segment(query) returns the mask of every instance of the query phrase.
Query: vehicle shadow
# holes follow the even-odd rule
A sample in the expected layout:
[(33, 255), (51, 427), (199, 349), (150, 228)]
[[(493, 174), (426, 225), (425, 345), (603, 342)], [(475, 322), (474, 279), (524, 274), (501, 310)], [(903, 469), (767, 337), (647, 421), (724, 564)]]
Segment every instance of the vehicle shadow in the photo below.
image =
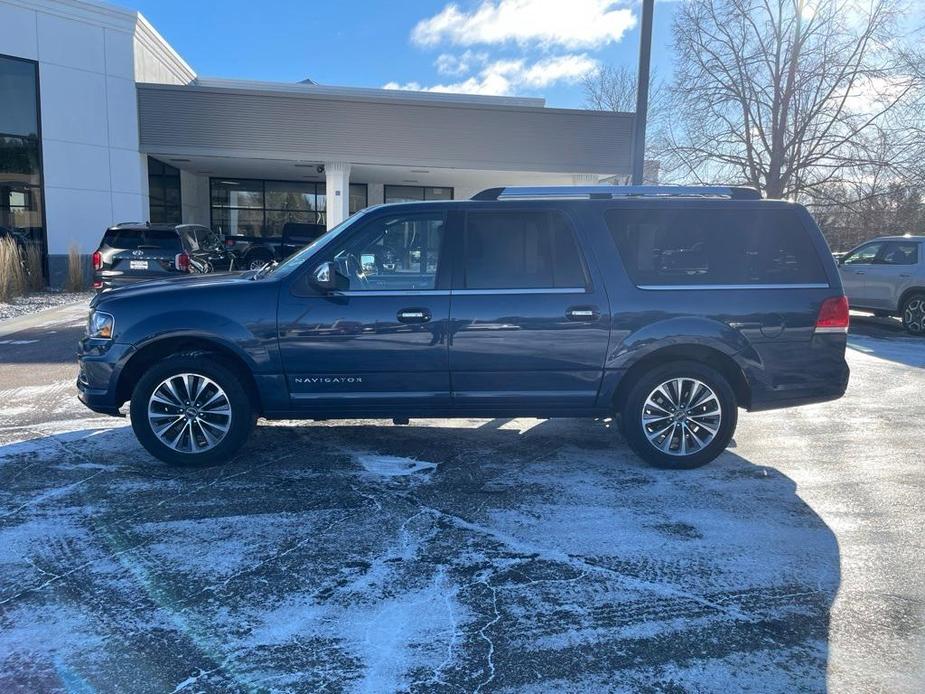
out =
[(825, 691), (830, 609), (840, 583), (839, 551), (834, 533), (797, 494), (795, 482), (779, 471), (728, 452), (703, 469), (676, 472), (651, 469), (631, 454), (607, 421), (495, 419), (421, 422), (401, 427), (358, 422), (261, 425), (243, 452), (224, 466), (202, 469), (167, 468), (148, 457), (124, 426), (56, 434), (0, 447), (0, 529), (15, 541), (0, 557), (0, 602), (15, 633), (43, 635), (7, 643), (0, 688), (46, 688), (66, 671), (96, 689), (129, 689), (137, 671), (157, 690), (209, 673), (196, 687), (437, 691), (487, 689), (623, 689)]

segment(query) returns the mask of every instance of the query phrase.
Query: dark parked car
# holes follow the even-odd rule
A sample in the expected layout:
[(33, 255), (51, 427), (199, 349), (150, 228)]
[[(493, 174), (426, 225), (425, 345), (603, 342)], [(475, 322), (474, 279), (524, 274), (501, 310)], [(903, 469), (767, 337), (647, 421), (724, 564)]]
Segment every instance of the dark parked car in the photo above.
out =
[(159, 279), (180, 274), (197, 273), (201, 274), (233, 270), (235, 266), (235, 255), (226, 249), (220, 235), (201, 225), (185, 224), (181, 225), (138, 223), (122, 223), (107, 229), (98, 248), (92, 255), (94, 275), (93, 286), (98, 292), (146, 280)]
[(327, 232), (324, 224), (287, 222), (283, 225), (281, 237), (264, 237), (240, 235), (225, 235), (225, 245), (238, 257), (238, 268), (256, 270), (271, 262), (282, 260)]
[(156, 282), (99, 295), (92, 303), (87, 336), (80, 344), (80, 400), (96, 411), (113, 414), (129, 400), (132, 425), (140, 442), (157, 458), (178, 464), (225, 462), (245, 441), (258, 418), (390, 418), (401, 424), (411, 417), (618, 417), (628, 444), (643, 458), (662, 467), (687, 468), (705, 464), (724, 450), (734, 433), (738, 409), (763, 410), (840, 398), (849, 380), (845, 359), (848, 307), (832, 255), (811, 216), (801, 205), (763, 199), (747, 188), (587, 187), (491, 189), (468, 201), (405, 203), (367, 208), (277, 266), (254, 272)]

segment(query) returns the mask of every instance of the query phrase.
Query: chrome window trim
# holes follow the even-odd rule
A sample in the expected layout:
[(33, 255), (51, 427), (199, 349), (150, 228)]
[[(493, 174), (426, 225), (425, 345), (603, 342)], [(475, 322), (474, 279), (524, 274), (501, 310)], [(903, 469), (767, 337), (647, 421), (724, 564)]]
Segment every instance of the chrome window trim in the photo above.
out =
[(540, 294), (587, 294), (588, 290), (583, 287), (576, 287), (574, 288), (533, 288), (511, 289), (455, 289), (451, 291), (455, 295), (516, 295), (521, 294), (525, 295)]
[(409, 290), (347, 290), (331, 292), (331, 295), (338, 296), (436, 296), (450, 296), (451, 290), (421, 289), (411, 289)]
[(636, 285), (638, 289), (649, 291), (679, 291), (702, 290), (757, 290), (794, 289), (827, 289), (832, 287), (827, 283), (805, 283), (803, 284), (705, 284), (683, 285)]

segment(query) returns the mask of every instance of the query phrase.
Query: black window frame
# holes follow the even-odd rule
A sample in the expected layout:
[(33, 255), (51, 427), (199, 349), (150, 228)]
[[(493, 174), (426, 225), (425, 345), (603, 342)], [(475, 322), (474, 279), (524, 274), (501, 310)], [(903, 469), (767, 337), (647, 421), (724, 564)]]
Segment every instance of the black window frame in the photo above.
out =
[[(476, 294), (522, 294), (563, 293), (568, 291), (587, 294), (593, 292), (591, 274), (586, 255), (575, 225), (569, 215), (560, 209), (529, 207), (506, 207), (496, 207), (474, 210), (467, 210), (460, 220), (457, 270), (454, 274), (453, 290)], [(481, 288), (468, 287), (466, 272), (468, 248), (468, 230), (470, 217), (487, 214), (544, 214), (547, 219), (547, 229), (552, 230), (552, 217), (558, 217), (576, 250), (584, 283), (580, 286)], [(553, 285), (556, 285), (555, 265), (553, 263)]]
[[(41, 255), (41, 269), (43, 280), (47, 282), (49, 277), (48, 260), (48, 238), (46, 192), (44, 170), (44, 156), (43, 147), (41, 95), (42, 91), (41, 80), (41, 74), (38, 61), (11, 55), (0, 53), (0, 59), (15, 61), (31, 65), (34, 71), (34, 92), (36, 121), (34, 134), (36, 143), (37, 155), (38, 183), (21, 184), (25, 187), (38, 190), (39, 196), (41, 226), (36, 238), (31, 236), (34, 228), (30, 228), (31, 241), (39, 243)], [(16, 134), (0, 133), (0, 137), (8, 137), (22, 139), (29, 138)]]

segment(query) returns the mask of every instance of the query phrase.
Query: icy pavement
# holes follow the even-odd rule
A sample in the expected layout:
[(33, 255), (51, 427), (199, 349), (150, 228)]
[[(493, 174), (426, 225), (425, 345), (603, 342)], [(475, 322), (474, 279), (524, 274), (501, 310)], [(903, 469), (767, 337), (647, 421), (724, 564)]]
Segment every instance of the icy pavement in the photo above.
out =
[[(125, 420), (93, 416), (81, 408), (58, 370), (3, 363), (3, 370), (33, 369), (33, 383), (0, 394), (0, 691), (556, 691), (922, 691), (925, 657), (925, 587), (923, 450), (918, 411), (925, 373), (867, 337), (867, 352), (850, 352), (853, 378), (849, 395), (837, 403), (741, 417), (735, 446), (706, 469), (675, 473), (650, 469), (633, 456), (607, 422), (515, 420), (416, 420), (402, 428), (384, 422), (262, 423), (243, 453), (224, 467), (180, 471), (155, 463), (136, 443)], [(30, 347), (7, 345), (2, 355)]]

